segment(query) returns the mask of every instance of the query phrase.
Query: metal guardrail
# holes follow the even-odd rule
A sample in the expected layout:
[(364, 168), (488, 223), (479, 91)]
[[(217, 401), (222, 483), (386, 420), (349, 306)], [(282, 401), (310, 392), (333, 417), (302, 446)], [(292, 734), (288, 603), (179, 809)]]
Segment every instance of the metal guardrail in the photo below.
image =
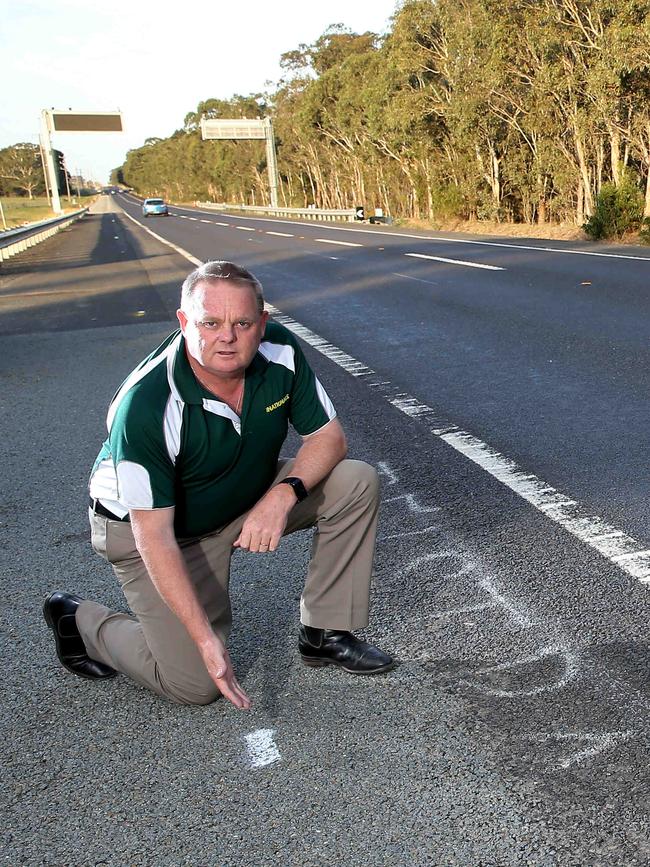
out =
[(197, 207), (219, 210), (230, 210), (254, 212), (272, 216), (288, 216), (306, 219), (329, 221), (341, 220), (354, 221), (356, 216), (356, 209), (338, 209), (292, 208), (248, 205), (236, 205), (228, 203), (197, 202)]
[(84, 208), (66, 215), (15, 229), (11, 229), (0, 233), (0, 263), (12, 257), (41, 242), (82, 217), (88, 212), (88, 208)]

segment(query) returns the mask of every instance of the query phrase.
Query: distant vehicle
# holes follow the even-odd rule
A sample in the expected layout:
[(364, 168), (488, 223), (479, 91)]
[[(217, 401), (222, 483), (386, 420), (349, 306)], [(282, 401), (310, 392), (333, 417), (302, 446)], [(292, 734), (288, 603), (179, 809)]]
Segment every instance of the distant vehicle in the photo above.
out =
[(144, 217), (152, 216), (169, 215), (167, 204), (160, 198), (149, 198), (144, 200), (142, 208), (142, 212)]

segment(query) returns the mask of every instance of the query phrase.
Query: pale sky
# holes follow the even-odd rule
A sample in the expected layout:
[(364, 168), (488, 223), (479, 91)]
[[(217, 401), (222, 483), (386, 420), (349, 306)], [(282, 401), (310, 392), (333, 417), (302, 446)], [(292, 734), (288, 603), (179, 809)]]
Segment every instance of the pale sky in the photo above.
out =
[(26, 141), (37, 143), (41, 109), (52, 108), (79, 111), (123, 111), (124, 133), (58, 133), (52, 138), (54, 146), (65, 152), (68, 170), (106, 183), (111, 169), (123, 163), (127, 149), (141, 146), (148, 136), (166, 137), (182, 126), (185, 115), (202, 100), (263, 91), (267, 82), (277, 82), (281, 75), (279, 56), (303, 43), (310, 44), (332, 23), (342, 23), (355, 32), (386, 32), (398, 0), (269, 0), (181, 0), (173, 5), (153, 0), (0, 0), (0, 47), (2, 90), (0, 101), (0, 147)]

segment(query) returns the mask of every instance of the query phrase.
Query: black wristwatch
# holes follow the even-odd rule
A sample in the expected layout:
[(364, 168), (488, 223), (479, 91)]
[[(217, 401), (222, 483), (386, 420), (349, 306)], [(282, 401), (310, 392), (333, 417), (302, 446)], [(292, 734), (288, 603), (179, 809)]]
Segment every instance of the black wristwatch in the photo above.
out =
[(308, 492), (300, 478), (296, 477), (286, 477), (278, 484), (287, 484), (291, 486), (296, 496), (298, 502), (300, 502), (307, 498)]

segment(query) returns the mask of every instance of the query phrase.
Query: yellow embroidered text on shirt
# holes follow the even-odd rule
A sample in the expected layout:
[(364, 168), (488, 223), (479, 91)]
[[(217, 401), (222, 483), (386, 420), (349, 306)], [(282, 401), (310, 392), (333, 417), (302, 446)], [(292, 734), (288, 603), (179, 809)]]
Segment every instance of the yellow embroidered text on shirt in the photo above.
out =
[(266, 412), (268, 413), (273, 411), (280, 407), (289, 400), (290, 396), (291, 395), (287, 394), (279, 400), (274, 403), (270, 405), (266, 406)]

